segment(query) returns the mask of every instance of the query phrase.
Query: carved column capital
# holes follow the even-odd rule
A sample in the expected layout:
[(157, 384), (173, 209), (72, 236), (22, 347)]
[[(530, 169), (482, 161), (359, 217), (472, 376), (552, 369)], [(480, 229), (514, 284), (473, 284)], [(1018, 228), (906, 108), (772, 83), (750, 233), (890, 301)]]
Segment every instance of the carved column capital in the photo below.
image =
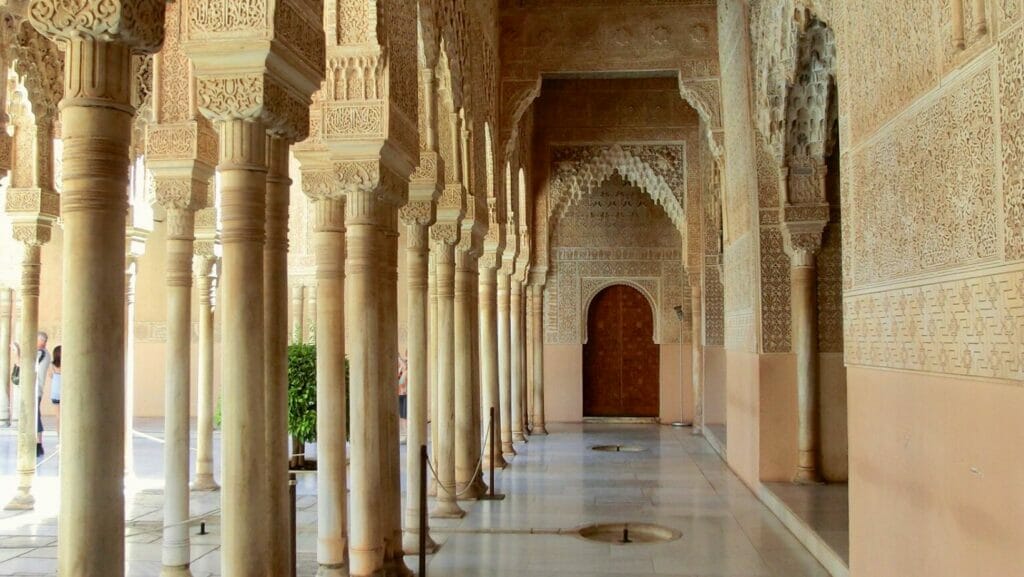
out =
[(399, 217), (402, 222), (409, 226), (415, 225), (428, 227), (435, 223), (436, 217), (436, 209), (434, 203), (429, 201), (411, 201), (399, 210)]
[(806, 222), (784, 222), (783, 226), (785, 249), (791, 258), (792, 266), (799, 268), (815, 266), (815, 258), (822, 246), (822, 233), (826, 223), (818, 221), (808, 221)]
[(95, 41), (120, 43), (138, 52), (155, 52), (162, 46), (164, 35), (164, 16), (166, 0), (137, 0), (125, 2), (115, 2), (108, 0), (83, 0), (72, 2), (65, 0), (29, 0), (27, 15), (36, 29), (50, 37), (63, 39), (84, 38)]

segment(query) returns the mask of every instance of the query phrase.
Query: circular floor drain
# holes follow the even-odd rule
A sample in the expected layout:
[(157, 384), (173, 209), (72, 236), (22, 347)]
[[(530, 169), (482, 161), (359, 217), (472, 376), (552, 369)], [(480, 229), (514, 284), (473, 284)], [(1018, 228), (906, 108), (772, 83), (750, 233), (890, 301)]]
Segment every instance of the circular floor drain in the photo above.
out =
[(672, 542), (682, 537), (681, 532), (662, 526), (644, 523), (609, 523), (605, 524), (597, 524), (581, 527), (577, 532), (580, 537), (591, 541), (623, 545), (628, 544), (646, 544)]
[(636, 446), (614, 445), (597, 445), (590, 448), (595, 451), (608, 452), (639, 452), (646, 451), (645, 448)]

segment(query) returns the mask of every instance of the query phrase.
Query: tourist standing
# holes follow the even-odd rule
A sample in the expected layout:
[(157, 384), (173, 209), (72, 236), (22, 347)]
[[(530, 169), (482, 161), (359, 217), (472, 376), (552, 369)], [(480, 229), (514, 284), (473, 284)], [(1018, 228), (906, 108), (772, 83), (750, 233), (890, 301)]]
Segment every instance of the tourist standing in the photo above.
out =
[(54, 406), (57, 418), (57, 427), (58, 443), (59, 443), (61, 423), (60, 416), (61, 384), (62, 386), (61, 369), (61, 355), (62, 347), (59, 345), (53, 349), (52, 358), (50, 369), (51, 376), (50, 377), (50, 392), (51, 402)]
[(47, 375), (51, 363), (51, 359), (46, 347), (48, 336), (45, 332), (40, 331), (37, 336), (36, 376), (35, 389), (37, 400), (37, 456), (41, 456), (45, 453), (42, 441), (44, 428), (41, 417), (41, 403)]

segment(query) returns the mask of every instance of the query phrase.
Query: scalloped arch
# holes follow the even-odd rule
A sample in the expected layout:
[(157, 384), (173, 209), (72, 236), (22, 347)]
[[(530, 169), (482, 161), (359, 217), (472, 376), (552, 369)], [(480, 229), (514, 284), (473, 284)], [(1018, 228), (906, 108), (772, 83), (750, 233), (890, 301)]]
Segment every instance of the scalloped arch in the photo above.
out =
[(617, 171), (631, 184), (638, 187), (663, 209), (671, 221), (681, 233), (685, 231), (686, 223), (685, 212), (675, 193), (657, 169), (618, 145), (603, 147), (589, 159), (570, 167), (559, 167), (551, 185), (551, 199), (549, 205), (548, 219), (550, 223), (549, 230), (553, 230), (568, 209), (586, 193), (590, 192), (605, 182)]

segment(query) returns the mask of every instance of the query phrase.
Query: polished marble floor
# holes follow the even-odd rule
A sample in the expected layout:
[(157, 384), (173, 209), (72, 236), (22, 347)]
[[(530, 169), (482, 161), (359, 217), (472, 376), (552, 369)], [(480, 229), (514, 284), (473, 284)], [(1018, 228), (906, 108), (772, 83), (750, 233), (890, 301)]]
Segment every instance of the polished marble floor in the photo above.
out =
[[(442, 549), (429, 559), (428, 574), (440, 577), (583, 576), (607, 575), (699, 577), (824, 577), (828, 574), (729, 470), (703, 439), (691, 437), (689, 430), (649, 425), (549, 425), (549, 437), (532, 437), (508, 469), (497, 474), (497, 489), (508, 496), (504, 501), (464, 503), (465, 519), (434, 523), (432, 532)], [(30, 513), (3, 512), (0, 516), (0, 575), (55, 575), (56, 563), (57, 458), (42, 464), (35, 486), (38, 508)], [(128, 576), (156, 576), (160, 570), (161, 444), (140, 436), (135, 445), (136, 475), (128, 484), (127, 538)], [(682, 533), (681, 539), (670, 543), (624, 545), (587, 542), (569, 532), (580, 525), (599, 522), (644, 522), (664, 525)], [(207, 515), (207, 535), (198, 535), (198, 522), (193, 526), (193, 576), (219, 575), (219, 493), (195, 493), (192, 499), (192, 515)], [(302, 474), (297, 492), (299, 576), (315, 575), (315, 476)], [(3, 430), (0, 434), (0, 498), (12, 494), (16, 482), (13, 431)], [(632, 445), (646, 450), (636, 453), (601, 453), (589, 449), (598, 444)], [(159, 438), (159, 422), (139, 422), (140, 432)], [(50, 454), (57, 439), (46, 439)]]
[(766, 483), (766, 488), (777, 496), (792, 512), (827, 544), (848, 566), (849, 562), (849, 513), (848, 488), (846, 484), (815, 485), (797, 485), (786, 483)]

